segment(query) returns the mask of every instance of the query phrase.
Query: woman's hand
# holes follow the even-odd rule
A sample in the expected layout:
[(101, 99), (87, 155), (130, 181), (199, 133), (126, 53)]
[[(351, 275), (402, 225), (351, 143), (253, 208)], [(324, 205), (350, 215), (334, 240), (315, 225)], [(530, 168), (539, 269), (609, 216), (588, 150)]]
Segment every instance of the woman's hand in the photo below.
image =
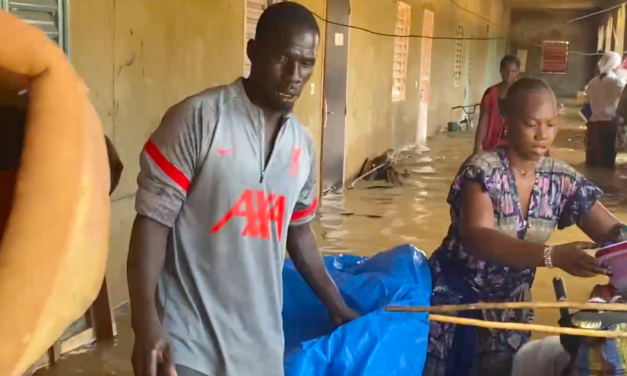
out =
[(604, 263), (600, 263), (596, 258), (585, 251), (587, 249), (592, 249), (596, 247), (595, 243), (585, 242), (573, 242), (552, 247), (552, 257), (553, 265), (563, 270), (572, 275), (580, 277), (589, 278), (601, 274), (608, 275), (610, 272), (608, 265)]

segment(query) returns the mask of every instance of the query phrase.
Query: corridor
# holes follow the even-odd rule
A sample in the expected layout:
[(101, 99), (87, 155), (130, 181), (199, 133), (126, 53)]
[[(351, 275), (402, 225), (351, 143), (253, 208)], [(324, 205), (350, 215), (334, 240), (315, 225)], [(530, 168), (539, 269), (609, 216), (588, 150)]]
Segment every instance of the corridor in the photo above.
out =
[[(343, 195), (330, 195), (325, 197), (314, 227), (323, 252), (328, 254), (347, 252), (362, 255), (371, 255), (403, 243), (411, 243), (429, 254), (438, 247), (450, 224), (446, 197), (450, 183), (458, 168), (471, 151), (474, 132), (439, 133), (428, 140), (429, 149), (421, 153), (411, 152), (399, 164), (400, 170), (407, 170), (410, 174), (403, 187), (390, 187), (380, 183), (358, 183), (354, 189), (345, 191)], [(106, 343), (85, 347), (64, 356), (58, 365), (38, 372), (36, 376), (94, 376), (117, 375), (131, 376), (130, 356), (132, 345), (132, 337), (127, 305), (117, 312), (117, 325), (118, 335), (114, 343)], [(585, 169), (584, 163), (584, 136), (583, 124), (576, 113), (576, 108), (571, 107), (561, 121), (559, 135), (551, 152), (555, 157), (565, 160), (600, 185), (606, 193), (602, 200), (605, 205), (623, 221), (627, 221), (627, 169), (620, 166), (614, 171)], [(585, 301), (593, 285), (604, 279), (574, 279), (559, 271), (539, 270), (533, 292), (535, 301), (554, 301), (552, 278), (557, 275), (564, 275), (570, 298), (574, 301)], [(560, 243), (586, 239), (582, 232), (574, 227), (554, 234), (549, 242)], [(536, 323), (557, 325), (558, 311), (537, 312)], [(625, 156), (619, 155), (619, 163), (626, 163)]]

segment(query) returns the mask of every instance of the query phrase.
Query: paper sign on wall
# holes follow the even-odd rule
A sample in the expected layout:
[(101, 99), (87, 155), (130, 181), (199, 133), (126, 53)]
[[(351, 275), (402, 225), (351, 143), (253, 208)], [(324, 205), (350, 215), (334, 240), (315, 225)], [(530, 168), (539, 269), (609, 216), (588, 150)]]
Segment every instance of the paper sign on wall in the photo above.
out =
[(526, 70), (526, 66), (528, 54), (528, 50), (518, 49), (517, 52), (517, 56), (519, 60), (520, 66), (519, 72), (524, 73)]
[(335, 33), (335, 46), (343, 46), (344, 44), (344, 37), (343, 33)]

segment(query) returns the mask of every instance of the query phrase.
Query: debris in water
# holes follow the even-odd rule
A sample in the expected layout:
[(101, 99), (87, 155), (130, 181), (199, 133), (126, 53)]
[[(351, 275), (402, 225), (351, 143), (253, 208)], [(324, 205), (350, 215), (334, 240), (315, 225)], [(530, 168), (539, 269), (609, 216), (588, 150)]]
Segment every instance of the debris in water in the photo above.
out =
[(395, 164), (399, 159), (403, 159), (408, 157), (401, 158), (398, 153), (391, 149), (390, 149), (372, 160), (366, 160), (363, 165), (359, 175), (347, 188), (352, 189), (359, 180), (376, 181), (384, 181), (393, 185), (394, 186), (400, 186), (405, 185), (401, 179), (409, 176), (409, 172), (407, 170), (400, 172), (395, 168)]

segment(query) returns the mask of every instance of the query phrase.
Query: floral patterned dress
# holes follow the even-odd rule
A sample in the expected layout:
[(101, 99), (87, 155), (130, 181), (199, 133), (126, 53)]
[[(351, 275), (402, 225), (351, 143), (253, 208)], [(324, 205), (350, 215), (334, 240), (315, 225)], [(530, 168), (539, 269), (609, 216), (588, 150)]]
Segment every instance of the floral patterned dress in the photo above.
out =
[[(545, 243), (556, 226), (561, 229), (577, 224), (580, 218), (587, 213), (602, 194), (601, 190), (567, 164), (550, 157), (544, 157), (536, 168), (535, 184), (531, 194), (527, 219), (522, 215), (515, 179), (503, 148), (497, 148), (493, 151), (471, 156), (461, 167), (451, 187), (447, 200), (451, 208), (451, 226), (441, 246), (430, 258), (433, 283), (432, 305), (436, 305), (487, 302), (521, 301), (530, 299), (529, 291), (535, 277), (535, 268), (519, 269), (503, 266), (495, 262), (482, 259), (464, 249), (457, 226), (461, 207), (461, 191), (467, 182), (479, 183), (490, 196), (494, 209), (495, 229), (510, 236), (541, 244)], [(496, 331), (436, 322), (431, 322), (427, 361), (423, 375), (438, 376), (480, 375), (503, 359), (507, 362), (517, 350), (529, 340), (530, 333), (514, 331)], [(533, 311), (498, 310), (486, 312), (476, 311), (459, 313), (465, 317), (505, 322), (532, 322)]]

